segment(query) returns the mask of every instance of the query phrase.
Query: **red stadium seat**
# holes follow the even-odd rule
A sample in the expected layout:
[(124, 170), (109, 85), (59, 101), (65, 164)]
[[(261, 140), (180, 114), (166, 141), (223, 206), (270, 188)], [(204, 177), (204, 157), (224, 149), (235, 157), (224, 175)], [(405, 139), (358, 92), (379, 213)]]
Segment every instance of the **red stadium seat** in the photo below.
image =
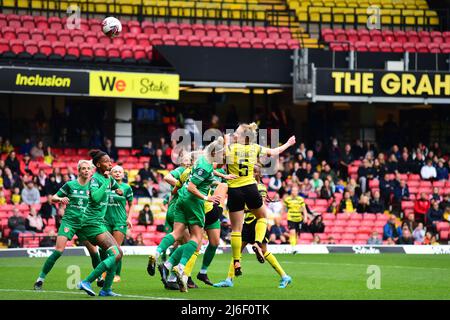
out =
[(403, 31), (397, 31), (393, 34), (395, 34), (396, 41), (402, 43), (408, 42), (408, 38), (405, 32)]
[(393, 31), (389, 30), (384, 30), (380, 33), (382, 33), (383, 41), (388, 42), (392, 42), (396, 41), (396, 39)]
[(222, 37), (215, 37), (213, 40), (214, 46), (217, 47), (226, 47), (225, 39)]
[(120, 50), (114, 45), (111, 44), (106, 46), (106, 51), (108, 55), (108, 58), (120, 58)]
[(23, 41), (31, 39), (30, 38), (29, 30), (28, 28), (24, 28), (20, 27), (21, 28), (17, 28), (16, 32), (17, 38)]
[(166, 24), (162, 22), (156, 22), (154, 25), (155, 30), (156, 34), (163, 35), (165, 35), (169, 33), (168, 29)]
[[(102, 33), (102, 30), (101, 21), (97, 19), (89, 19), (88, 22), (90, 27), (90, 31), (98, 33)], [(125, 24), (122, 24), (123, 28), (122, 32), (127, 32), (128, 28), (129, 27)]]
[(243, 26), (242, 29), (242, 33), (244, 38), (252, 38), (256, 37), (255, 31), (254, 31), (253, 27), (247, 26)]
[(91, 44), (85, 43), (81, 43), (80, 46), (80, 55), (86, 57), (92, 58), (94, 56), (94, 52), (93, 47)]
[(264, 48), (269, 49), (276, 49), (276, 45), (274, 39), (268, 38), (262, 40), (263, 42)]
[(277, 49), (284, 50), (290, 49), (289, 48), (289, 47), (288, 43), (286, 39), (276, 39), (275, 42)]
[(240, 26), (233, 26), (235, 25), (231, 26), (230, 27), (229, 29), (231, 33), (230, 36), (233, 37), (238, 38), (243, 37), (243, 35), (242, 30)]
[(6, 15), (4, 14), (0, 14), (0, 27), (2, 28), (7, 26), (8, 24), (6, 19)]
[(322, 36), (323, 40), (327, 42), (331, 42), (335, 40), (335, 35), (332, 29), (325, 28), (323, 29), (322, 30)]
[(19, 15), (13, 14), (8, 14), (6, 17), (7, 23), (8, 21), (8, 26), (13, 28), (17, 28), (22, 27), (21, 19)]
[[(218, 29), (216, 26), (212, 25), (205, 25), (205, 31), (207, 36), (210, 37), (215, 37), (219, 36)], [(196, 35), (198, 34), (196, 33), (195, 33)]]
[(178, 46), (189, 46), (189, 43), (188, 36), (184, 35), (179, 35), (175, 37), (175, 41)]
[[(216, 27), (217, 36), (224, 38), (232, 37), (232, 34), (230, 29), (231, 28), (226, 25), (220, 25)], [(212, 29), (208, 29), (208, 36), (211, 36), (211, 34), (214, 34), (214, 30), (213, 32)]]
[(226, 39), (227, 47), (233, 48), (237, 48), (240, 47), (239, 43), (237, 38), (230, 37)]
[(412, 42), (415, 43), (420, 41), (419, 35), (416, 31), (410, 30), (411, 31), (407, 31), (406, 33), (407, 39), (408, 37), (408, 42)]
[(202, 44), (199, 37), (195, 35), (188, 37), (189, 45), (192, 46), (201, 46)]
[(63, 25), (61, 19), (59, 17), (53, 16), (48, 19), (48, 25), (50, 29), (57, 31), (57, 30), (61, 30), (63, 29)]
[(137, 45), (137, 43), (136, 34), (130, 33), (128, 33), (123, 36), (124, 40), (124, 43), (129, 46), (133, 46)]
[(202, 37), (206, 36), (207, 32), (205, 26), (200, 24), (194, 24), (192, 27), (192, 29), (194, 33), (194, 35), (198, 37)]
[(142, 33), (142, 30), (139, 22), (131, 20), (127, 22), (128, 30), (127, 32), (137, 34)]
[(146, 34), (139, 34), (136, 36), (137, 44), (144, 47), (150, 46), (150, 40), (148, 35)]
[(34, 55), (38, 53), (39, 52), (39, 48), (37, 42), (33, 40), (28, 40), (24, 42), (24, 44), (26, 51), (27, 52), (31, 55)]
[(70, 58), (67, 56), (73, 56), (71, 57), (78, 58), (80, 55), (80, 50), (79, 45), (78, 43), (68, 42), (70, 43), (66, 43), (66, 45), (67, 53), (65, 58)]
[[(392, 51), (391, 46), (392, 45), (388, 42), (382, 42), (380, 43), (379, 44), (379, 48), (381, 52), (390, 52)], [(401, 45), (400, 48), (402, 49)]]
[(43, 40), (38, 42), (39, 50), (40, 53), (46, 56), (53, 54), (53, 50), (52, 47), (51, 42), (46, 40)]
[(171, 35), (175, 37), (181, 34), (180, 28), (178, 24), (174, 23), (168, 23), (167, 25), (168, 29), (168, 33)]
[(423, 53), (427, 53), (428, 51), (428, 46), (427, 44), (422, 42), (418, 42), (417, 44), (416, 42), (416, 52)]
[(376, 29), (373, 29), (369, 31), (369, 36), (370, 34), (371, 41), (378, 42), (384, 41), (383, 40), (382, 32), (380, 30)]
[(130, 46), (125, 45), (120, 48), (120, 56), (122, 60), (133, 59), (134, 59), (133, 51), (131, 46)]
[(160, 34), (154, 34), (150, 35), (150, 42), (152, 46), (162, 45), (163, 43), (162, 35)]
[(189, 24), (183, 23), (179, 25), (180, 30), (181, 34), (187, 37), (194, 35), (194, 32), (192, 26)]
[(416, 52), (416, 48), (415, 43), (409, 42), (407, 42), (403, 44), (403, 47), (404, 51), (409, 52)]
[(51, 42), (55, 42), (59, 40), (58, 39), (57, 32), (55, 30), (51, 29), (46, 29), (48, 30), (44, 30), (44, 39)]
[(143, 33), (146, 33), (144, 34), (148, 35), (156, 33), (155, 27), (153, 23), (148, 21), (143, 21), (141, 25)]
[(36, 28), (42, 30), (50, 29), (49, 28), (49, 24), (47, 18), (43, 16), (35, 16), (34, 19)]
[(120, 47), (124, 45), (125, 45), (125, 39), (123, 35), (116, 37), (112, 39), (112, 44), (117, 45), (115, 46)]
[(10, 27), (5, 27), (1, 30), (2, 34), (2, 38), (8, 40), (13, 40), (17, 38), (17, 36), (14, 28)]
[(212, 38), (208, 36), (206, 37), (201, 38), (201, 40), (202, 46), (211, 47), (215, 46), (214, 45), (213, 38)]
[(97, 33), (90, 31), (88, 31), (84, 33), (85, 38), (85, 42), (93, 45), (98, 43)]
[(67, 43), (72, 41), (73, 32), (72, 30), (68, 30), (62, 29), (64, 30), (59, 30), (57, 34), (58, 34), (58, 39), (60, 42)]
[(256, 37), (263, 39), (268, 37), (267, 31), (265, 27), (256, 26), (254, 29)]
[(162, 36), (163, 44), (166, 45), (176, 45), (175, 39), (174, 36), (170, 35), (171, 34), (167, 34)]

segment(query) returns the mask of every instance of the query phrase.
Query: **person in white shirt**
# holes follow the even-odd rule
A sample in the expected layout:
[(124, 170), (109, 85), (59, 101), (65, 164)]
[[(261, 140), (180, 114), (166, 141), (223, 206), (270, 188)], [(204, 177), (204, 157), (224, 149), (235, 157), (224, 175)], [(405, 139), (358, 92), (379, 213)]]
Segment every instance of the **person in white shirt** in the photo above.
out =
[(427, 160), (427, 161), (426, 165), (421, 168), (421, 175), (422, 179), (427, 180), (435, 179), (437, 177), (437, 173), (436, 169), (432, 164), (432, 160)]
[(425, 236), (425, 231), (423, 225), (423, 223), (419, 223), (417, 227), (414, 229), (413, 233), (413, 237), (415, 242), (423, 243)]

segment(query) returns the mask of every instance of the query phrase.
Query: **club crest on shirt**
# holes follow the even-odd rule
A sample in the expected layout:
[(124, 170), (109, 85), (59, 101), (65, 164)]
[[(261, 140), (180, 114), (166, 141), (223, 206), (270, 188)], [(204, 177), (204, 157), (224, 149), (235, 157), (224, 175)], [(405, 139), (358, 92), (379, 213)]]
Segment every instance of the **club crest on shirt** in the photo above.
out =
[(70, 229), (67, 227), (65, 227), (64, 230), (65, 233), (68, 233)]
[(199, 169), (198, 171), (198, 175), (200, 175), (200, 176), (204, 173), (203, 169)]

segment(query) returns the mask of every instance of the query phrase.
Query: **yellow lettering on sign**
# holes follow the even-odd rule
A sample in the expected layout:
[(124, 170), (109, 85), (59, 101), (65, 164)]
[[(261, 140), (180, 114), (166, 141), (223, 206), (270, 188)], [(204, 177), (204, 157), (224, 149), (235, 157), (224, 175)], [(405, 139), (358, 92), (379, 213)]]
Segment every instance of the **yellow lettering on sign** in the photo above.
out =
[(415, 91), (414, 89), (417, 81), (416, 80), (415, 76), (412, 74), (403, 74), (402, 77), (402, 86), (401, 91), (402, 95), (415, 95)]
[(360, 94), (361, 90), (361, 74), (359, 73), (355, 73), (353, 80), (352, 78), (352, 74), (350, 73), (346, 73), (345, 76), (345, 90), (344, 88), (345, 93), (350, 94), (352, 93), (352, 89), (354, 86), (354, 93), (359, 94)]
[(373, 94), (373, 82), (374, 74), (372, 73), (363, 73), (362, 86), (362, 93), (365, 94)]
[(335, 81), (335, 93), (342, 93), (342, 81), (345, 75), (345, 73), (343, 72), (332, 72), (332, 77)]
[(422, 95), (425, 93), (428, 95), (433, 95), (434, 93), (433, 87), (427, 74), (424, 74), (421, 78), (417, 87), (416, 92), (417, 95)]
[(450, 75), (445, 75), (444, 79), (442, 79), (442, 76), (438, 74), (436, 74), (434, 80), (434, 87), (435, 95), (441, 95), (441, 89), (444, 89), (444, 94), (446, 95), (450, 95)]
[(381, 82), (381, 88), (383, 92), (389, 95), (395, 95), (399, 91), (401, 86), (400, 81), (400, 79), (398, 75), (394, 73), (387, 73), (382, 77)]

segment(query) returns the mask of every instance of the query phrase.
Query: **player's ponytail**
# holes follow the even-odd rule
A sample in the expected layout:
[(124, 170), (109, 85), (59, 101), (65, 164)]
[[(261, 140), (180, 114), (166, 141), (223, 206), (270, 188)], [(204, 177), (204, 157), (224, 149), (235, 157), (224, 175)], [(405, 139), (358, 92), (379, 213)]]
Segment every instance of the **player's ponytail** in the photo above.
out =
[(92, 163), (93, 161), (94, 166), (97, 166), (97, 164), (103, 156), (107, 155), (108, 154), (102, 151), (97, 149), (93, 149), (88, 152), (88, 154), (92, 159)]
[(258, 125), (254, 122), (253, 123), (247, 124), (241, 124), (240, 126), (242, 129), (241, 136), (240, 134), (241, 138), (240, 140), (247, 144), (256, 143)]

